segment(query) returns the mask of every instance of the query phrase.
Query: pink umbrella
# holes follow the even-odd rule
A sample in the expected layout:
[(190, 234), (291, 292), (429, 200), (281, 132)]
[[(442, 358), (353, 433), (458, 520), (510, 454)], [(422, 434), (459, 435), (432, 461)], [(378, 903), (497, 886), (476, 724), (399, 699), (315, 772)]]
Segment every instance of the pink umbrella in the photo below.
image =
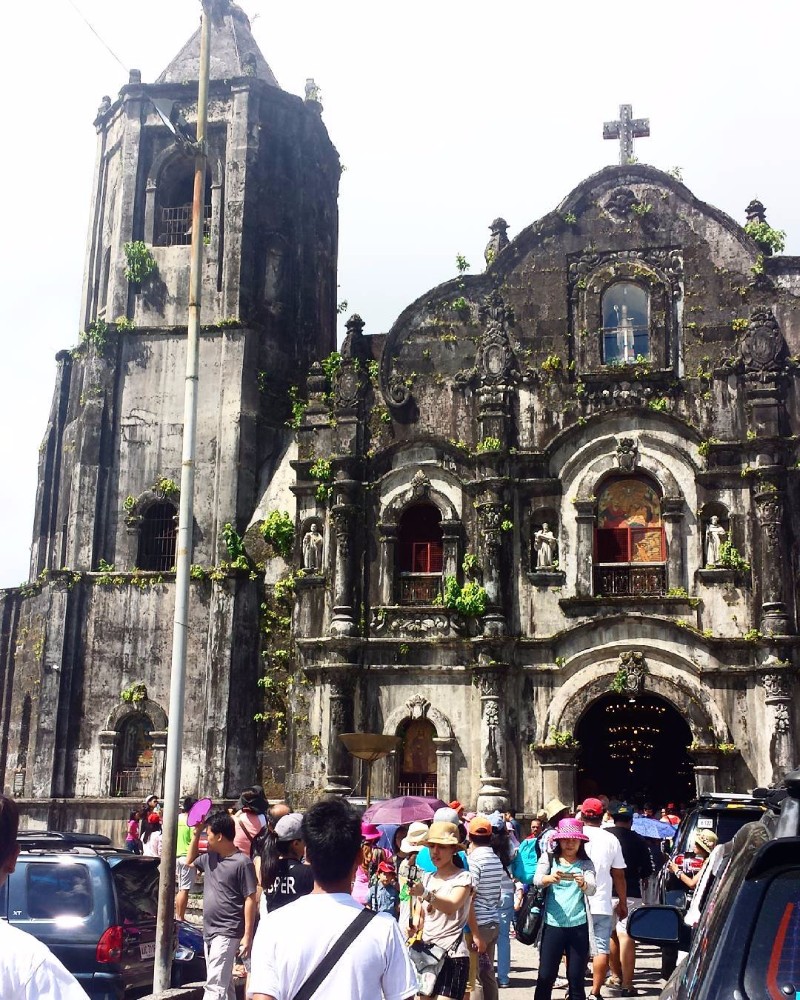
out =
[(374, 824), (389, 825), (402, 825), (416, 821), (432, 820), (435, 810), (447, 806), (446, 802), (434, 797), (408, 796), (402, 796), (395, 798), (374, 803), (363, 814), (363, 820)]

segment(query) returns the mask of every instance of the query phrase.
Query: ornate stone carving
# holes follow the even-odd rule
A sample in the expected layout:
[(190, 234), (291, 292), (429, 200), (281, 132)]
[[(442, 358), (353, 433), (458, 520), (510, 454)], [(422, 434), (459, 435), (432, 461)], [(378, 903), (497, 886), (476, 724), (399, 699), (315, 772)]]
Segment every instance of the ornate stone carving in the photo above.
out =
[(617, 188), (606, 201), (604, 207), (607, 212), (614, 218), (618, 220), (625, 220), (629, 218), (635, 205), (639, 204), (639, 200), (631, 189), (627, 188)]
[(409, 717), (413, 720), (424, 718), (431, 706), (429, 701), (422, 694), (415, 694), (405, 702), (408, 711)]
[(327, 391), (327, 377), (319, 361), (315, 361), (312, 365), (307, 380), (309, 399), (321, 402), (323, 397)]
[(782, 702), (775, 705), (774, 712), (774, 728), (776, 733), (783, 735), (788, 734), (790, 729), (789, 707), (788, 702)]
[(618, 439), (615, 454), (619, 468), (623, 471), (630, 472), (634, 470), (638, 460), (638, 442), (633, 438), (626, 437)]
[(420, 469), (413, 476), (411, 482), (411, 487), (412, 495), (415, 500), (428, 497), (431, 489), (431, 483), (429, 478), (424, 471)]
[(369, 346), (363, 335), (364, 321), (358, 314), (354, 314), (347, 320), (346, 327), (347, 332), (343, 342), (340, 353), (343, 359), (350, 360), (369, 361), (371, 356)]
[(487, 266), (491, 265), (501, 251), (510, 243), (507, 234), (508, 224), (505, 219), (498, 217), (489, 226), (491, 234), (490, 239), (485, 248), (484, 255)]
[(387, 635), (398, 638), (430, 638), (455, 637), (465, 634), (468, 630), (465, 620), (453, 612), (443, 611), (432, 614), (421, 614), (418, 608), (409, 607), (405, 608), (382, 608), (373, 612), (370, 627), (371, 633), (377, 636)]
[(502, 406), (504, 401), (503, 391), (521, 380), (516, 357), (512, 349), (506, 328), (513, 323), (513, 311), (506, 306), (499, 292), (495, 290), (483, 300), (479, 310), (479, 319), (485, 326), (477, 349), (474, 367), (457, 373), (454, 380), (455, 384), (461, 387), (480, 384), (483, 394), (480, 400), (483, 406)]
[(491, 727), (497, 727), (499, 724), (499, 712), (497, 700), (491, 700), (486, 703), (484, 714), (484, 718), (487, 725)]
[(364, 385), (364, 379), (360, 367), (352, 361), (344, 361), (335, 376), (333, 385), (334, 401), (335, 410), (352, 410), (358, 407)]
[(765, 693), (765, 699), (767, 703), (778, 700), (789, 700), (790, 696), (789, 675), (787, 671), (781, 672), (768, 672), (761, 675), (762, 682)]
[(588, 251), (568, 256), (568, 282), (571, 298), (574, 297), (577, 284), (581, 280), (585, 282), (594, 271), (602, 267), (607, 268), (613, 265), (628, 264), (634, 265), (638, 263), (648, 265), (660, 274), (670, 286), (672, 297), (677, 298), (681, 293), (681, 278), (683, 274), (683, 257), (679, 247), (662, 247), (623, 251), (596, 252)]
[(496, 672), (490, 671), (479, 673), (479, 686), (482, 699), (495, 699), (499, 698), (500, 690), (500, 677)]
[(643, 693), (647, 667), (644, 654), (639, 651), (624, 651), (619, 654), (620, 671), (624, 671), (625, 675), (623, 686), (623, 691), (632, 699)]
[(311, 523), (308, 530), (304, 536), (302, 542), (302, 560), (304, 570), (308, 570), (313, 573), (320, 573), (323, 563), (323, 539), (317, 521)]
[(387, 402), (392, 406), (398, 408), (405, 406), (411, 401), (411, 393), (402, 376), (396, 372), (392, 372), (388, 380)]
[(775, 316), (770, 308), (762, 306), (752, 308), (748, 329), (740, 345), (740, 355), (747, 371), (760, 373), (779, 369), (786, 350), (786, 345)]

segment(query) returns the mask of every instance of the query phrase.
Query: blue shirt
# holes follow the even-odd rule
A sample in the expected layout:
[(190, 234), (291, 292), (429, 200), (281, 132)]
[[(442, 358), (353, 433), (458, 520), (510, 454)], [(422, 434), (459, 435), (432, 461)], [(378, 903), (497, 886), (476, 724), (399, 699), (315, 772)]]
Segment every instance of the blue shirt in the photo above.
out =
[[(562, 928), (579, 926), (588, 921), (584, 893), (573, 879), (549, 885), (546, 899), (545, 918), (546, 925)], [(549, 873), (554, 873), (558, 870), (575, 874), (590, 872), (591, 889), (594, 884), (593, 876), (594, 868), (591, 862), (580, 859), (570, 864), (563, 864), (555, 858)], [(537, 881), (543, 872), (541, 868), (537, 875)]]
[[(437, 870), (431, 859), (430, 850), (427, 846), (423, 846), (417, 854), (416, 864), (423, 871), (432, 873)], [(464, 870), (469, 871), (469, 865), (467, 857), (464, 851), (458, 851), (457, 856), (461, 859)]]

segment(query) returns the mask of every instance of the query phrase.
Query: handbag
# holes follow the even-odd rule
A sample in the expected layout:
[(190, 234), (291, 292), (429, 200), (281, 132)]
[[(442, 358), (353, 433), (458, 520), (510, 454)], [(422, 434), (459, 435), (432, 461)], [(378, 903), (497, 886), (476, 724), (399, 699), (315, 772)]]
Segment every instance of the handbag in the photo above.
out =
[(443, 966), (445, 959), (457, 949), (463, 937), (463, 930), (452, 945), (448, 948), (420, 940), (415, 940), (409, 944), (409, 956), (417, 974), (419, 996), (428, 997), (433, 996), (436, 982)]
[(544, 915), (547, 895), (547, 887), (530, 886), (515, 917), (515, 924), (516, 938), (523, 944), (529, 945), (534, 943), (539, 933)]

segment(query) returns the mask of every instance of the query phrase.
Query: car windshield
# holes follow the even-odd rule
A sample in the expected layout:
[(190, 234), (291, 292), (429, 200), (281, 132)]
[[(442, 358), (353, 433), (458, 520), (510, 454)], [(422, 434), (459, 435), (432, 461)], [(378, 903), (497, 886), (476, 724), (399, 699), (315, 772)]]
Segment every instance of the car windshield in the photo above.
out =
[(719, 843), (725, 843), (733, 839), (735, 835), (745, 824), (761, 818), (763, 812), (757, 811), (736, 809), (716, 812), (714, 819), (704, 816), (699, 816), (697, 822), (687, 835), (685, 851), (694, 851), (694, 845), (696, 833), (703, 828), (715, 830)]
[(746, 994), (751, 997), (768, 997), (774, 1000), (784, 1000), (788, 996), (794, 997), (800, 990), (800, 867), (778, 875), (773, 879), (764, 897), (757, 919), (745, 973)]
[(155, 918), (157, 914), (158, 892), (158, 879), (159, 875), (157, 866), (138, 862), (124, 862), (113, 866), (112, 871), (123, 922), (137, 923), (144, 919)]

